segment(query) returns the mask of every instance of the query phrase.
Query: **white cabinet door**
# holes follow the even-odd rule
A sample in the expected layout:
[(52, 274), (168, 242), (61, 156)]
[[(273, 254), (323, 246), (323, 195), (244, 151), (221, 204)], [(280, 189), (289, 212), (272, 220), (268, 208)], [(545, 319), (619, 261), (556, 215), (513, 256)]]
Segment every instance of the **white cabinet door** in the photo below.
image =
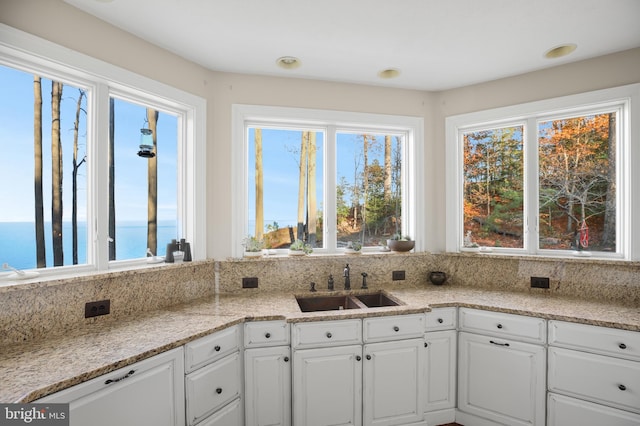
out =
[(541, 426), (545, 425), (545, 375), (546, 369), (545, 350), (543, 346), (536, 345), (498, 338), (461, 332), (459, 336), (459, 361), (458, 406), (461, 411), (497, 422), (514, 426), (532, 425)]
[(424, 340), (422, 338), (369, 344), (364, 346), (363, 383), (364, 390), (363, 413), (364, 424), (384, 426), (401, 425), (420, 421), (424, 418), (423, 395), (423, 377)]
[(293, 425), (324, 426), (328, 425), (337, 426), (349, 425), (358, 426), (362, 425), (362, 345), (356, 345), (299, 350), (293, 352)]
[(179, 348), (161, 354), (41, 399), (35, 402), (70, 403), (70, 426), (102, 426), (125, 425), (148, 426), (183, 426), (185, 422), (184, 411), (184, 366), (183, 349)]
[(457, 334), (456, 330), (447, 330), (449, 331), (430, 332), (425, 334), (425, 340), (427, 347), (424, 356), (425, 363), (424, 367), (426, 379), (425, 380), (425, 412), (454, 408), (456, 403), (455, 398), (456, 393), (457, 349)]
[(288, 346), (248, 349), (245, 352), (245, 417), (247, 426), (291, 426), (291, 373), (290, 350)]

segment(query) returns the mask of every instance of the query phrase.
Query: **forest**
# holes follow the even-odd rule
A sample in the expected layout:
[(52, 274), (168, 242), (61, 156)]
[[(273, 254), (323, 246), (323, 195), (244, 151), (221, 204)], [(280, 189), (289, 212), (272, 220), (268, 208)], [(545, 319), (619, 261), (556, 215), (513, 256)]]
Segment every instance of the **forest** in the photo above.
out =
[[(538, 145), (538, 200), (539, 245), (540, 249), (614, 251), (616, 247), (616, 128), (616, 114), (612, 113), (566, 118), (539, 122), (537, 131)], [(511, 247), (520, 248), (524, 247), (525, 209), (523, 126), (516, 126), (470, 132), (463, 134), (464, 153), (464, 232), (470, 232), (475, 244), (491, 247)]]

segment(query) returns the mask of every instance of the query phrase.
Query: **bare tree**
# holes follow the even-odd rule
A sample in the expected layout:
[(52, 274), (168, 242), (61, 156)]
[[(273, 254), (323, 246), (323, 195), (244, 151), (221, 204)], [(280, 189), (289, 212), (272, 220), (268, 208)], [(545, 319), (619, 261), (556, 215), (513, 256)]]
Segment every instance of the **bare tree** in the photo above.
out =
[(51, 143), (52, 151), (52, 234), (54, 266), (60, 266), (64, 264), (63, 241), (62, 214), (63, 210), (62, 190), (63, 176), (63, 166), (62, 149), (60, 129), (60, 107), (63, 89), (63, 83), (52, 81), (51, 103), (52, 113), (52, 125), (51, 129), (52, 135)]
[(43, 157), (42, 134), (42, 98), (41, 77), (34, 75), (34, 181), (35, 203), (35, 226), (36, 248), (37, 268), (46, 268), (45, 232), (44, 229), (44, 222), (43, 181)]
[(262, 144), (262, 133), (261, 129), (255, 129), (254, 137), (255, 145), (255, 202), (256, 206), (255, 229), (255, 235), (256, 239), (261, 240), (263, 239), (264, 222), (264, 207), (263, 198), (264, 194), (263, 171)]
[(385, 135), (384, 150), (384, 199), (387, 203), (391, 198), (392, 174), (391, 160), (392, 146), (392, 139), (390, 135)]
[[(157, 254), (157, 155), (148, 158), (148, 217), (147, 240), (147, 247), (155, 254)], [(157, 154), (157, 124), (159, 112), (151, 108), (146, 109), (149, 128), (152, 132), (153, 144), (153, 153)]]
[(309, 233), (308, 243), (313, 247), (315, 247), (317, 239), (317, 207), (316, 184), (316, 132), (310, 130), (308, 138), (308, 165), (307, 188), (308, 212), (308, 235)]
[(606, 195), (604, 223), (602, 238), (602, 245), (603, 249), (610, 249), (615, 250), (616, 242), (616, 154), (616, 113), (610, 113), (608, 123), (608, 135), (609, 139), (608, 148), (608, 167), (607, 171), (608, 179), (608, 183)]
[(306, 184), (307, 172), (308, 165), (307, 167), (308, 153), (307, 155), (309, 136), (309, 132), (302, 132), (299, 170), (298, 204), (297, 213), (297, 233), (296, 238), (300, 240), (304, 240), (305, 207)]
[(72, 247), (73, 265), (78, 264), (78, 240), (77, 217), (77, 211), (78, 207), (77, 196), (78, 190), (77, 179), (79, 167), (85, 162), (86, 157), (83, 157), (78, 163), (78, 148), (79, 128), (80, 114), (82, 110), (82, 100), (86, 93), (80, 88), (76, 107), (76, 111), (74, 124), (72, 172)]

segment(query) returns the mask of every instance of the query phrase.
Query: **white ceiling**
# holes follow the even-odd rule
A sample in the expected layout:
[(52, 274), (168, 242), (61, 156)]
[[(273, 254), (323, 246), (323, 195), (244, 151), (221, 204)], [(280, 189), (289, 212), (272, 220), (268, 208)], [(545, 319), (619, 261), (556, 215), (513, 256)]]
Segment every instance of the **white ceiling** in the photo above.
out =
[[(640, 46), (640, 0), (266, 0), (64, 0), (68, 3), (141, 38), (212, 70), (253, 74), (316, 79), (427, 90), (441, 90), (483, 82)], [(552, 60), (544, 58), (544, 52), (564, 43), (577, 43), (577, 50), (567, 57)], [(295, 70), (285, 70), (276, 66), (276, 59), (282, 56), (296, 56), (303, 64)], [(398, 68), (402, 73), (395, 79), (380, 79), (376, 74), (386, 68)]]

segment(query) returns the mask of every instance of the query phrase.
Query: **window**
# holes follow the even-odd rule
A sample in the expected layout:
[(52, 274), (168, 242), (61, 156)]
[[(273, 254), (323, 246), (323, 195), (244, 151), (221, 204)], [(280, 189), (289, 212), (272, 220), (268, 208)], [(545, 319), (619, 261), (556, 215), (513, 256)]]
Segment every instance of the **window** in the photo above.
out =
[(194, 259), (204, 258), (205, 243), (193, 229), (204, 229), (203, 180), (195, 177), (204, 173), (204, 100), (4, 26), (0, 27), (0, 86), (4, 95), (0, 101), (0, 143), (5, 154), (0, 161), (0, 180), (4, 182), (3, 207), (0, 211), (0, 261), (19, 269), (36, 269), (40, 274), (54, 276), (85, 271), (100, 271), (146, 263), (147, 249), (159, 256), (164, 256), (166, 244), (176, 237), (190, 240)]
[(239, 171), (234, 177), (234, 193), (243, 195), (235, 198), (234, 215), (238, 219), (234, 226), (234, 256), (242, 256), (242, 239), (248, 236), (256, 237), (275, 253), (287, 248), (296, 240), (309, 244), (317, 254), (341, 252), (350, 245), (362, 244), (364, 251), (377, 251), (386, 239), (395, 234), (419, 236), (420, 228), (415, 222), (416, 210), (415, 195), (417, 178), (416, 167), (410, 159), (417, 158), (417, 140), (422, 138), (422, 119), (417, 118), (283, 108), (234, 105), (234, 168)]
[(629, 214), (629, 207), (636, 201), (630, 195), (637, 190), (630, 165), (639, 152), (632, 150), (630, 135), (632, 127), (631, 104), (637, 102), (638, 84), (620, 88), (447, 118), (447, 161), (451, 166), (447, 181), (447, 193), (452, 195), (447, 201), (447, 209), (460, 221), (447, 226), (447, 247), (448, 251), (481, 250), (493, 253), (532, 254), (551, 256), (596, 256), (602, 258), (634, 258), (639, 253), (628, 237), (636, 232), (640, 222)]

